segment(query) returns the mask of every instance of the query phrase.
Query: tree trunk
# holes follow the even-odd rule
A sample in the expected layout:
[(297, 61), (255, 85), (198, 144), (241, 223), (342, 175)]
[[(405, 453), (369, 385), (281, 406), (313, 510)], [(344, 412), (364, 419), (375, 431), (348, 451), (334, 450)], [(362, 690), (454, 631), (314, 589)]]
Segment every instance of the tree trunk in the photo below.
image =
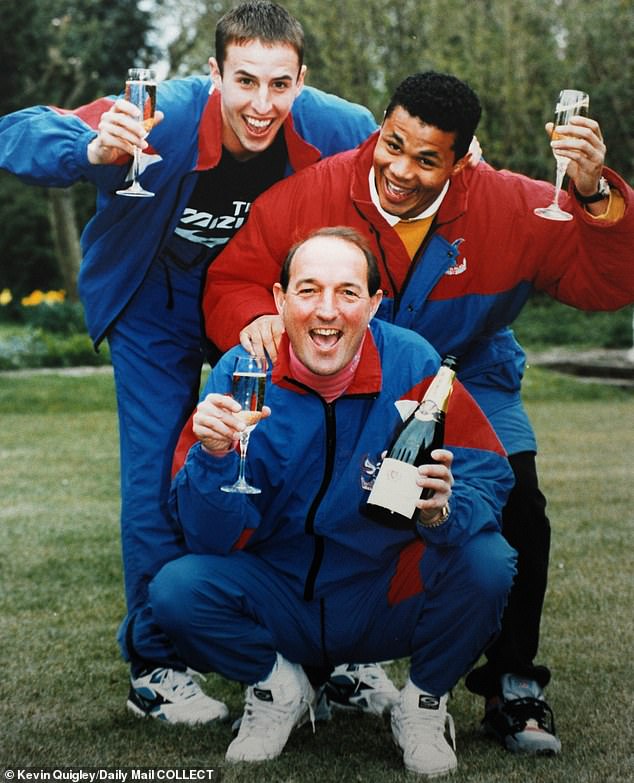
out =
[(67, 300), (74, 302), (78, 301), (77, 280), (81, 258), (81, 253), (72, 188), (51, 188), (48, 190), (50, 209), (49, 214), (55, 249), (59, 266), (64, 282)]

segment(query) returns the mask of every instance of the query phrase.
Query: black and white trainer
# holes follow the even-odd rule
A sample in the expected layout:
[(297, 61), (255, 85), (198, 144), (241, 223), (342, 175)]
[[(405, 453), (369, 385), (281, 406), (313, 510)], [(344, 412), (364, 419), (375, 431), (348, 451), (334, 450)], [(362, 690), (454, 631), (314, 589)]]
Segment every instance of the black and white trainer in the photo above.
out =
[(193, 725), (207, 723), (217, 720), (222, 721), (228, 719), (228, 709), (225, 704), (206, 695), (192, 676), (193, 672), (176, 670), (169, 668), (157, 668), (152, 670), (143, 672), (138, 677), (131, 677), (127, 706), (129, 710), (139, 717), (151, 717), (168, 723)]
[(324, 687), (324, 691), (331, 708), (336, 709), (353, 710), (380, 716), (385, 712), (389, 712), (399, 699), (399, 691), (389, 678), (384, 669), (377, 663), (368, 663), (364, 664), (343, 664), (336, 667)]
[(482, 726), (484, 733), (496, 739), (508, 750), (515, 753), (524, 753), (536, 755), (553, 756), (561, 752), (561, 743), (556, 734), (553, 712), (545, 700), (543, 690), (536, 681), (508, 673), (501, 677), (501, 697), (494, 697), (487, 701)]

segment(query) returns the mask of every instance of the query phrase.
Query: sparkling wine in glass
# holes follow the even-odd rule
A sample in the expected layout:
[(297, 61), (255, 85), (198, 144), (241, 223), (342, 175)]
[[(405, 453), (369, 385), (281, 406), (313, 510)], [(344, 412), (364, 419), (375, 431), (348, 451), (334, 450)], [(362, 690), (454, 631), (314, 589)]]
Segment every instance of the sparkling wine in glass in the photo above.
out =
[(249, 484), (245, 479), (246, 457), (250, 435), (262, 416), (266, 381), (266, 360), (262, 357), (237, 357), (233, 373), (231, 396), (240, 403), (242, 410), (236, 414), (246, 423), (246, 428), (240, 435), (240, 462), (238, 478), (234, 484), (221, 486), (222, 491), (227, 492), (253, 494), (259, 494), (262, 490)]
[[(589, 105), (589, 97), (586, 93), (575, 90), (561, 90), (556, 106), (554, 124), (550, 140), (562, 139), (562, 135), (557, 133), (557, 127), (568, 124), (571, 118), (578, 115), (587, 116)], [(557, 165), (555, 190), (553, 200), (549, 206), (535, 209), (534, 213), (543, 218), (561, 221), (571, 220), (573, 216), (559, 207), (559, 198), (565, 173), (570, 160), (553, 152)]]
[[(130, 68), (128, 72), (125, 88), (125, 99), (135, 105), (139, 111), (147, 135), (153, 126), (156, 103), (156, 97), (157, 85), (155, 72), (150, 69)], [(117, 190), (118, 195), (134, 197), (151, 197), (156, 194), (143, 188), (138, 181), (139, 169), (140, 149), (135, 145), (133, 154), (132, 181), (128, 188)]]

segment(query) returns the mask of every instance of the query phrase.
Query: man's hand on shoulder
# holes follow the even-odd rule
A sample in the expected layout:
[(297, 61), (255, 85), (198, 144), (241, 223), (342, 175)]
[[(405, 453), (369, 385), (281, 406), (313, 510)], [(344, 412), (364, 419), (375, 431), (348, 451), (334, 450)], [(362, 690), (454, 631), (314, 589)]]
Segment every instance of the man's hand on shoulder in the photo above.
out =
[(239, 337), (241, 345), (250, 353), (256, 356), (263, 356), (266, 351), (273, 363), (277, 357), (277, 352), (284, 329), (281, 317), (277, 315), (265, 315), (257, 318), (241, 330)]

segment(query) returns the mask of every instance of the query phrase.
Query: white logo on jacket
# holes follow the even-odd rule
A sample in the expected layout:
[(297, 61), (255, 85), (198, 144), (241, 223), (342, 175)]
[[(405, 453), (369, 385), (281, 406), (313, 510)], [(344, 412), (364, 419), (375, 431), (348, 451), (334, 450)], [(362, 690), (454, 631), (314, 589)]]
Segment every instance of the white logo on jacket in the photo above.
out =
[(452, 243), (452, 246), (456, 251), (454, 258), (453, 264), (446, 270), (445, 275), (453, 276), (454, 275), (459, 275), (465, 272), (467, 268), (467, 260), (465, 256), (459, 264), (458, 261), (459, 254), (458, 250), (461, 243), (465, 241), (464, 238), (459, 238)]

